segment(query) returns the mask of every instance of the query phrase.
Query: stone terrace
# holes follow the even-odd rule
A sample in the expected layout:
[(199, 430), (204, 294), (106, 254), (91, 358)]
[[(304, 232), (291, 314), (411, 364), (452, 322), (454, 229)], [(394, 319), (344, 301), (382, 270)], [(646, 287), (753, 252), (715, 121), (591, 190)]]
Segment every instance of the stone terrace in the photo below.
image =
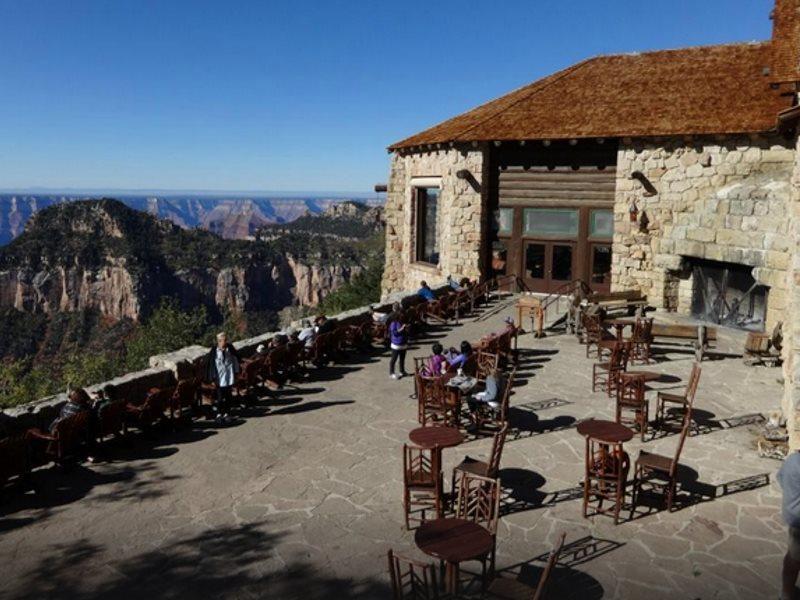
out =
[[(108, 461), (63, 472), (51, 468), (34, 474), (40, 494), (11, 492), (0, 507), (0, 561), (3, 566), (2, 598), (180, 598), (388, 598), (385, 553), (390, 547), (423, 558), (404, 529), (401, 501), (402, 444), (416, 424), (416, 401), (409, 398), (413, 380), (390, 381), (385, 354), (375, 356), (313, 372), (310, 381), (266, 397), (232, 426), (220, 428), (200, 420), (187, 430), (136, 437), (112, 449)], [(657, 512), (616, 525), (606, 516), (583, 519), (578, 495), (583, 466), (583, 440), (573, 428), (577, 419), (612, 416), (610, 399), (590, 392), (591, 362), (572, 336), (555, 335), (539, 341), (527, 334), (519, 339), (523, 354), (520, 384), (511, 400), (513, 429), (504, 453), (501, 476), (506, 494), (498, 534), (498, 569), (503, 576), (535, 579), (543, 564), (541, 558), (561, 530), (577, 545), (566, 553), (554, 577), (558, 598), (704, 598), (776, 598), (786, 534), (779, 515), (780, 491), (773, 477), (780, 463), (756, 456), (752, 415), (778, 409), (782, 390), (777, 369), (745, 368), (738, 356), (705, 361), (696, 404), (703, 425), (701, 434), (688, 438), (682, 460), (695, 502), (673, 513)], [(498, 329), (509, 308), (488, 319), (432, 331), (414, 355), (422, 355), (434, 337), (453, 344)], [(654, 367), (675, 377), (654, 387), (683, 387), (692, 364), (692, 354), (674, 349)], [(486, 455), (492, 442), (485, 438), (444, 450), (446, 472), (465, 455)], [(644, 443), (648, 449), (672, 455), (676, 435)], [(737, 334), (724, 334), (718, 351), (733, 354), (743, 343)], [(634, 461), (641, 444), (637, 437), (625, 446)]]

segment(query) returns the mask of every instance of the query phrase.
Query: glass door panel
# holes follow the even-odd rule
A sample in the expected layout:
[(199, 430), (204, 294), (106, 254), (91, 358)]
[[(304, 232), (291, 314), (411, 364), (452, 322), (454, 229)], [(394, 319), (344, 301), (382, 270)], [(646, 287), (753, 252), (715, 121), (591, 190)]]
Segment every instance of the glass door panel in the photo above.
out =
[(526, 245), (525, 258), (525, 262), (524, 271), (526, 279), (544, 280), (546, 276), (546, 262), (545, 258), (546, 250), (546, 245), (539, 243), (530, 243)]
[(573, 275), (574, 269), (573, 264), (574, 254), (572, 245), (564, 244), (552, 244), (552, 251), (550, 278), (555, 282), (561, 283), (573, 280)]

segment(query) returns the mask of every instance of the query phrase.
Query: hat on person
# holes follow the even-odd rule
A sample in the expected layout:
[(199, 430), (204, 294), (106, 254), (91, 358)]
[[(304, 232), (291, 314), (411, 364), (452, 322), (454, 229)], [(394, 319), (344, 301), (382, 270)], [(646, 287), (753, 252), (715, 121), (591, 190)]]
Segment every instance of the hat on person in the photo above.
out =
[(259, 354), (264, 354), (266, 351), (266, 346), (263, 344), (259, 344), (256, 349), (256, 352)]

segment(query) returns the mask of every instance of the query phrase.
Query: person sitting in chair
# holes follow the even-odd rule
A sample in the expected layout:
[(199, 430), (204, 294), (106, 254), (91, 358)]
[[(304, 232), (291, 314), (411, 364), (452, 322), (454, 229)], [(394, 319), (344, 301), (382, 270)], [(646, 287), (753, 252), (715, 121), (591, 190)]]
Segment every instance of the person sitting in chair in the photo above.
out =
[(431, 288), (429, 286), (426, 281), (421, 281), (421, 286), (417, 293), (423, 299), (428, 302), (433, 302), (436, 300), (435, 295)]
[(422, 375), (426, 377), (440, 377), (447, 368), (447, 362), (443, 353), (443, 347), (439, 342), (432, 345), (432, 355), (422, 369)]
[(502, 398), (505, 384), (502, 374), (499, 369), (492, 369), (487, 376), (484, 390), (476, 393), (468, 400), (469, 409), (472, 414), (476, 414), (484, 410), (488, 409), (492, 411), (497, 411), (500, 407), (500, 402)]
[(450, 358), (448, 358), (449, 365), (451, 369), (463, 369), (473, 352), (471, 345), (468, 341), (462, 341), (460, 345), (460, 351)]

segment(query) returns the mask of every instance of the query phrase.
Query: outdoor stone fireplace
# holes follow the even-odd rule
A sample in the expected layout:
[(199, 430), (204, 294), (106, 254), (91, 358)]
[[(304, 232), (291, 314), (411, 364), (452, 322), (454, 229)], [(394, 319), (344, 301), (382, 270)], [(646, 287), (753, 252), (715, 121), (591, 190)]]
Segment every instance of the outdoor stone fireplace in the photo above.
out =
[[(787, 273), (790, 266), (789, 203), (793, 150), (778, 138), (749, 136), (739, 138), (695, 140), (692, 145), (678, 139), (657, 145), (634, 145), (620, 150), (617, 175), (616, 217), (612, 289), (642, 289), (654, 306), (709, 321), (752, 330), (768, 330), (784, 319), (788, 300)], [(640, 171), (647, 179), (649, 191), (629, 176), (632, 171)], [(634, 203), (640, 211), (636, 222), (626, 218), (628, 209)]]

